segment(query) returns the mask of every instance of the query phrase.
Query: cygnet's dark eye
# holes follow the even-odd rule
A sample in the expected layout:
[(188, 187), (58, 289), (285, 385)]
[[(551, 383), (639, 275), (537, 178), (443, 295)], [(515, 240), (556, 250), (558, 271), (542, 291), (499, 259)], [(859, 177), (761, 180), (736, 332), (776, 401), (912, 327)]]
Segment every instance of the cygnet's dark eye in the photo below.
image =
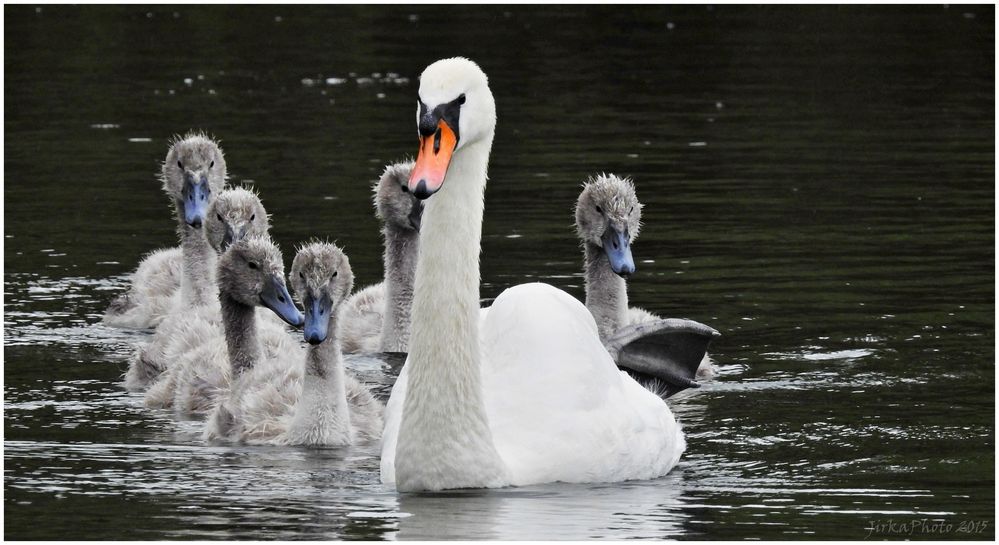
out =
[(466, 97), (465, 94), (461, 94), (458, 98), (458, 103), (459, 105), (463, 105), (466, 101)]
[(220, 222), (224, 221), (223, 218), (220, 213), (217, 213), (217, 218)]
[(211, 161), (210, 165), (210, 169), (214, 167), (215, 162), (213, 161)]
[(633, 205), (629, 211), (629, 214), (631, 214), (634, 210), (635, 207)]
[(332, 274), (333, 279), (334, 278), (338, 276), (338, 271), (334, 271)]
[(182, 162), (178, 160), (177, 165), (180, 169), (182, 169), (184, 168)]
[(407, 184), (403, 184), (401, 185), (400, 186), (400, 190), (404, 193), (408, 193), (408, 186)]
[(303, 281), (304, 279), (304, 272), (300, 271), (299, 274), (300, 277)]
[(248, 267), (251, 269), (258, 269), (258, 265), (254, 262), (248, 262)]
[(603, 214), (603, 210), (602, 209), (599, 205), (595, 205), (596, 211), (599, 213)]
[(251, 222), (255, 220), (255, 214), (251, 214), (250, 222), (251, 220)]

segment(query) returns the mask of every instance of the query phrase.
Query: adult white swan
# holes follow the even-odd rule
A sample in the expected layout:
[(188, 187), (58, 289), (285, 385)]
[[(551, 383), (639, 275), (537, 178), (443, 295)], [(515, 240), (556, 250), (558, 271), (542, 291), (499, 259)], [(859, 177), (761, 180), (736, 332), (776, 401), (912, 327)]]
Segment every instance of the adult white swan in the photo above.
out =
[(525, 284), (502, 292), (479, 325), (479, 252), (487, 165), (496, 123), (495, 105), (485, 74), (471, 60), (455, 58), (435, 62), (422, 73), (417, 117), (421, 149), (408, 186), (414, 195), (426, 201), (415, 283), (409, 357), (389, 400), (381, 461), (381, 479), (403, 491), (491, 487), (550, 482), (604, 482), (660, 477), (675, 465), (686, 446), (682, 431), (665, 403), (618, 369), (601, 343), (594, 320), (585, 307), (569, 295), (546, 284)]

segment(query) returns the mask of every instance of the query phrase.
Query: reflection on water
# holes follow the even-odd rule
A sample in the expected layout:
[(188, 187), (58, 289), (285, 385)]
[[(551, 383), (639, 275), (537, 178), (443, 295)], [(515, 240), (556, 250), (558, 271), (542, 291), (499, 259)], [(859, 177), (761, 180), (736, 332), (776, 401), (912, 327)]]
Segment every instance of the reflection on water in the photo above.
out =
[[(878, 520), (988, 521), (982, 532), (875, 534), (879, 537), (994, 538), (994, 95), (994, 10), (984, 7), (626, 7), (114, 7), (11, 6), (5, 9), (4, 526), (8, 538), (339, 538), (348, 539), (865, 538)], [(483, 228), (482, 297), (487, 303), (509, 285), (540, 279), (581, 296), (581, 254), (570, 223), (580, 180), (605, 170), (635, 177), (646, 223), (633, 249), (639, 270), (629, 283), (633, 303), (665, 316), (691, 317), (723, 331), (711, 351), (720, 368), (714, 380), (669, 402), (687, 432), (688, 450), (674, 472), (657, 481), (400, 495), (378, 483), (378, 447), (319, 449), (203, 445), (199, 423), (148, 410), (119, 384), (129, 353), (149, 334), (99, 326), (100, 315), (145, 251), (174, 243), (173, 226), (154, 175), (170, 134), (205, 127), (223, 139), (233, 182), (255, 186), (273, 217), (273, 235), (286, 251), (314, 234), (345, 244), (360, 286), (381, 276), (380, 235), (369, 205), (369, 186), (385, 163), (414, 153), (412, 110), (419, 71), (431, 60), (459, 52), (474, 57), (488, 73), (500, 112)], [(347, 364), (386, 398), (398, 367), (353, 357)]]

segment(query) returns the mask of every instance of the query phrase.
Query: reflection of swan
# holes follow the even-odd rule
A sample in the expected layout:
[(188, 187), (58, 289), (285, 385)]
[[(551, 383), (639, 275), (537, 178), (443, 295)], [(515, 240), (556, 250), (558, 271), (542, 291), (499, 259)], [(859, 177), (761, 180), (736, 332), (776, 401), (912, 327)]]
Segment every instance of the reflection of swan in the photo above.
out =
[(430, 198), (421, 229), (421, 244), (415, 283), (409, 357), (389, 400), (381, 463), (382, 480), (404, 491), (491, 487), (558, 481), (587, 482), (651, 478), (663, 475), (675, 465), (686, 445), (680, 427), (663, 401), (617, 369), (601, 343), (592, 317), (583, 305), (565, 293), (543, 284), (530, 284), (508, 289), (495, 300), (479, 327), (479, 257), (486, 170), (495, 127), (495, 106), (484, 74), (474, 63), (457, 57), (429, 65), (421, 77), (418, 121), (422, 147), (408, 187), (420, 199)]
[(400, 494), (397, 510), (403, 515), (398, 521), (398, 533), (392, 537), (401, 540), (521, 540), (544, 541), (612, 539), (671, 539), (685, 534), (684, 524), (690, 514), (685, 512), (682, 497), (685, 491), (680, 477), (672, 473), (662, 479), (616, 484), (612, 486), (587, 484), (555, 484), (494, 490), (462, 490), (431, 494)]
[[(138, 348), (129, 363), (129, 368), (125, 375), (125, 387), (132, 391), (144, 389), (191, 346), (210, 336), (216, 331), (221, 334), (218, 327), (206, 327), (202, 330), (188, 327), (195, 315), (211, 323), (218, 323), (220, 319), (217, 291), (214, 280), (214, 271), (209, 271), (209, 276), (200, 280), (208, 282), (207, 290), (211, 295), (210, 299), (202, 306), (188, 306), (167, 316), (157, 329), (149, 343)], [(204, 236), (214, 252), (221, 253), (233, 242), (251, 235), (266, 235), (269, 228), (268, 217), (257, 195), (243, 188), (224, 189), (209, 207), (204, 220)]]
[(694, 375), (703, 378), (712, 376), (711, 362), (705, 351), (708, 345), (718, 332), (697, 322), (677, 319), (664, 320), (641, 308), (629, 307), (625, 277), (634, 273), (636, 268), (631, 253), (631, 244), (637, 238), (641, 224), (642, 204), (638, 201), (633, 183), (627, 179), (605, 174), (587, 181), (577, 201), (575, 212), (577, 233), (583, 245), (586, 289), (586, 305), (593, 315), (602, 339), (609, 347), (619, 366), (652, 375), (660, 381), (665, 393), (670, 394), (693, 385)]
[(172, 143), (162, 168), (163, 189), (175, 204), (181, 247), (155, 251), (145, 258), (133, 274), (129, 291), (112, 302), (102, 318), (107, 325), (140, 328), (156, 327), (169, 313), (189, 306), (203, 304), (210, 298), (206, 286), (211, 286), (210, 273), (214, 267), (214, 254), (204, 241), (201, 228), (207, 207), (217, 193), (224, 188), (226, 177), (226, 165), (222, 151), (214, 141), (201, 133), (191, 133)]
[(254, 307), (265, 305), (291, 324), (300, 325), (304, 319), (286, 291), (280, 251), (266, 238), (252, 237), (234, 244), (220, 259), (218, 279), (231, 381), (209, 418), (204, 435), (207, 440), (224, 439), (257, 443), (341, 445), (379, 437), (382, 429), (382, 406), (365, 387), (344, 372), (335, 330), (337, 308), (352, 286), (352, 274), (346, 257), (333, 245), (315, 244), (305, 247), (296, 258), (293, 270), (299, 292), (309, 308), (309, 318), (305, 322), (307, 339), (314, 345), (306, 352), (291, 344), (267, 356), (259, 339)]
[(378, 284), (366, 287), (353, 295), (344, 303), (341, 335), (344, 352), (405, 352), (408, 346), (410, 327), (410, 310), (423, 202), (409, 193), (407, 185), (413, 162), (404, 162), (388, 166), (375, 187), (375, 203), (377, 216), (384, 222), (382, 232), (385, 238), (384, 262), (385, 280)]

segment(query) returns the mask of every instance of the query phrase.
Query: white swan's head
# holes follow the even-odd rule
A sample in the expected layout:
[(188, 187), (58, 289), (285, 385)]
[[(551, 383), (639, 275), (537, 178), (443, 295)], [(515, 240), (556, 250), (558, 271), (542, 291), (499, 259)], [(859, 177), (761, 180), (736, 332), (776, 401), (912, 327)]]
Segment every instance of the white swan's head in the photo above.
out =
[(408, 184), (414, 163), (409, 161), (388, 165), (383, 174), (374, 187), (374, 200), (377, 217), (385, 223), (398, 229), (419, 231), (421, 223), (424, 201), (418, 199), (409, 191)]
[(219, 253), (224, 252), (232, 243), (248, 236), (260, 236), (267, 235), (269, 230), (269, 218), (258, 196), (253, 192), (243, 188), (234, 188), (221, 191), (208, 208), (204, 222), (205, 235), (210, 245)]
[(321, 343), (326, 340), (331, 317), (336, 313), (339, 306), (349, 295), (353, 286), (353, 274), (346, 254), (336, 245), (325, 242), (312, 242), (299, 249), (293, 262), (290, 274), (290, 280), (297, 296), (305, 310), (304, 332), (305, 340), (313, 345)]
[(641, 210), (643, 205), (638, 201), (633, 182), (629, 179), (609, 174), (601, 174), (586, 181), (576, 204), (575, 213), (577, 232), (583, 242), (597, 246), (606, 253), (612, 269), (618, 275), (627, 276), (636, 272), (630, 246), (639, 233), (641, 225)]
[(176, 138), (172, 143), (162, 167), (163, 189), (177, 205), (178, 212), (183, 212), (184, 220), (191, 227), (200, 228), (203, 223), (207, 209), (215, 195), (224, 188), (226, 177), (226, 164), (222, 151), (216, 142), (205, 134), (192, 132), (181, 138)]
[(263, 306), (269, 308), (290, 325), (299, 326), (303, 324), (303, 316), (292, 300), (286, 286), (281, 252), (267, 236), (250, 236), (232, 244), (219, 260), (217, 278), (220, 295), (226, 295), (238, 302), (250, 306)]
[(409, 189), (418, 199), (425, 199), (441, 188), (453, 155), (460, 154), (463, 148), (481, 141), (491, 142), (494, 133), (496, 120), (495, 104), (485, 73), (473, 62), (464, 58), (456, 57), (437, 61), (427, 67), (421, 75), (417, 111), (417, 122), (420, 141), (420, 150), (409, 181)]

